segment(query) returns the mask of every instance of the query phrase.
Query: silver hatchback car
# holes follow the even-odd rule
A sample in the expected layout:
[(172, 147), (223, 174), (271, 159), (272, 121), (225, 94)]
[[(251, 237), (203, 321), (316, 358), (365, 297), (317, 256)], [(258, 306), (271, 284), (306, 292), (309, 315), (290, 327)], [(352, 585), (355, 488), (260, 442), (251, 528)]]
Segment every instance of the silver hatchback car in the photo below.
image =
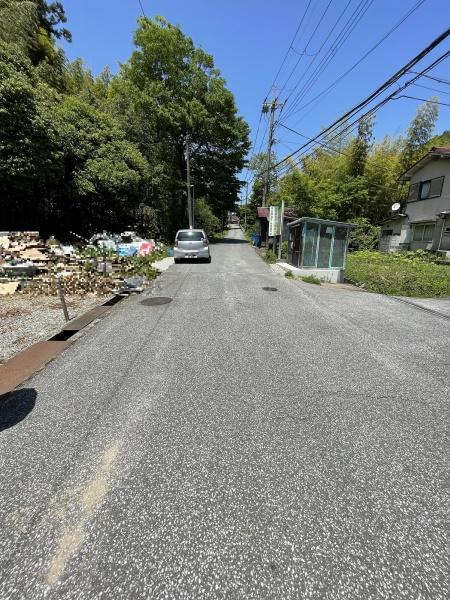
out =
[(209, 241), (205, 232), (203, 229), (182, 229), (177, 232), (174, 245), (174, 259), (175, 263), (179, 263), (182, 259), (204, 259), (208, 262), (211, 262), (211, 257), (209, 245)]

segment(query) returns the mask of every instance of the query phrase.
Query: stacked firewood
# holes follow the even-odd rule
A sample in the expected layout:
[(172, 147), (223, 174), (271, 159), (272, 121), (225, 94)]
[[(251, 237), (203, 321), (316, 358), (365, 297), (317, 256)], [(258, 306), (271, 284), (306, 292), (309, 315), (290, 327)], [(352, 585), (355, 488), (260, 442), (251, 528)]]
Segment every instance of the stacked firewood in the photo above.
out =
[(21, 293), (27, 294), (35, 296), (42, 295), (47, 295), (56, 296), (58, 293), (58, 287), (57, 283), (59, 279), (61, 287), (65, 294), (82, 296), (86, 294), (106, 295), (111, 293), (118, 288), (119, 284), (117, 280), (110, 277), (105, 277), (89, 273), (85, 273), (80, 272), (66, 275), (58, 278), (52, 275), (34, 280), (22, 288)]

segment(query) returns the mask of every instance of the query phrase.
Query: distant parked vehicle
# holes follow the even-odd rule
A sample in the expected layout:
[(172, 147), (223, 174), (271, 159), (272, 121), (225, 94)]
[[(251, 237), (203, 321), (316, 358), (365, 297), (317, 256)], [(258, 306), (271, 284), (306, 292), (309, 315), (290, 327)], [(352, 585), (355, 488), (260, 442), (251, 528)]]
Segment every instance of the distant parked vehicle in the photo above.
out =
[(204, 259), (208, 262), (211, 262), (211, 257), (209, 245), (209, 241), (205, 232), (203, 229), (184, 229), (178, 231), (175, 238), (174, 249), (174, 259), (175, 263), (178, 263), (185, 259)]

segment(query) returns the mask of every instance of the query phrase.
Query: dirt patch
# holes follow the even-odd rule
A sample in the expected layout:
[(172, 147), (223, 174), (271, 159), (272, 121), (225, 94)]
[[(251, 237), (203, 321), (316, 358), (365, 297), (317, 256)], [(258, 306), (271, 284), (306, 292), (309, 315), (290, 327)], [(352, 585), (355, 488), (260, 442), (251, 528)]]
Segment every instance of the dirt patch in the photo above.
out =
[[(14, 295), (0, 297), (0, 364), (5, 362), (29, 346), (40, 341), (45, 340), (59, 332), (64, 325), (65, 321), (61, 305), (54, 297)], [(70, 318), (80, 316), (92, 308), (104, 302), (109, 296), (86, 295), (82, 297), (74, 296), (66, 296)]]
[(24, 308), (16, 307), (13, 307), (0, 311), (0, 319), (4, 319), (12, 317), (16, 317), (27, 314), (31, 314), (29, 313), (32, 312)]

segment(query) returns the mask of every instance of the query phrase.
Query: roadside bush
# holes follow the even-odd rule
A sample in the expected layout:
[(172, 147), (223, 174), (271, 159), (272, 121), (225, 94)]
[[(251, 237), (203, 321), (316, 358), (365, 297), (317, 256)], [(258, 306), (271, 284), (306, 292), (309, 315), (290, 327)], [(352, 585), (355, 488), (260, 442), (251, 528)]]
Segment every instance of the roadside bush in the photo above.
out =
[(301, 276), (302, 281), (306, 282), (307, 283), (318, 285), (321, 285), (321, 280), (312, 275), (307, 275), (309, 276)]
[(219, 233), (222, 229), (220, 220), (213, 212), (211, 208), (208, 204), (205, 199), (201, 198), (196, 200), (195, 201), (195, 214), (196, 226), (204, 229), (209, 237)]
[(289, 271), (286, 271), (285, 276), (287, 278), (293, 278), (294, 276), (292, 271), (291, 270), (287, 270)]
[(135, 275), (139, 275), (148, 279), (151, 280), (157, 277), (158, 273), (157, 269), (153, 265), (155, 259), (154, 255), (151, 254), (146, 256), (139, 256), (131, 258), (129, 264), (129, 273)]
[(371, 291), (384, 294), (414, 297), (443, 297), (450, 296), (450, 266), (435, 264), (435, 256), (425, 251), (393, 253), (389, 254), (373, 251), (349, 252), (345, 274), (346, 279)]
[(377, 248), (380, 234), (380, 227), (372, 225), (367, 218), (361, 217), (353, 219), (352, 222), (358, 226), (350, 231), (349, 248), (356, 250), (372, 250)]
[(271, 250), (267, 250), (263, 257), (264, 261), (269, 264), (275, 264), (278, 258), (276, 254)]

